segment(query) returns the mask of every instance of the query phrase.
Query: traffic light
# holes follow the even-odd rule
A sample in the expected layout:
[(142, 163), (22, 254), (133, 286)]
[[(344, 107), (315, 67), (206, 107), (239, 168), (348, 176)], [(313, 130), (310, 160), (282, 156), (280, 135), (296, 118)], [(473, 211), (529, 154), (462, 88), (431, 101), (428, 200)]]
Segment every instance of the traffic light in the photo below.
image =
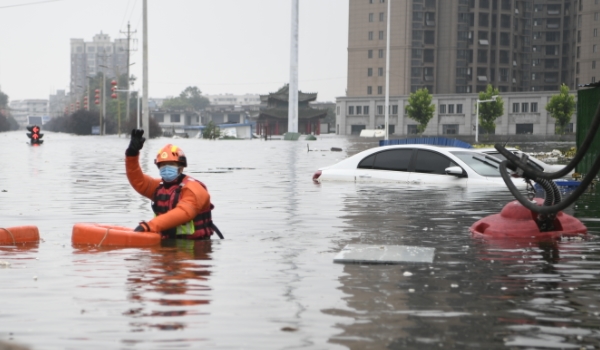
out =
[(100, 91), (101, 90), (97, 89), (95, 91), (95, 103), (97, 106), (100, 102)]
[(30, 131), (27, 135), (30, 139), (30, 143), (33, 145), (37, 144), (38, 145), (43, 143), (45, 141), (41, 140), (43, 136), (44, 135), (40, 133), (40, 127), (36, 125), (31, 125), (33, 126), (27, 126), (27, 130)]

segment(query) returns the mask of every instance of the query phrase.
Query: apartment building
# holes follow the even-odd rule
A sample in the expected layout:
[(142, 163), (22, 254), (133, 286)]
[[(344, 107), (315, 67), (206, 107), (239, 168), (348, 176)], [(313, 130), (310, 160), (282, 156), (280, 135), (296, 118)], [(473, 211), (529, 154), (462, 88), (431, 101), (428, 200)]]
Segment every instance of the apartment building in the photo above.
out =
[[(597, 0), (541, 0), (394, 0), (391, 4), (390, 43), (390, 95), (406, 95), (424, 86), (433, 94), (471, 93), (484, 90), (487, 84), (492, 84), (502, 92), (535, 91), (557, 91), (561, 83), (565, 83), (572, 89), (576, 88), (575, 69), (576, 50), (575, 43), (577, 19), (577, 4), (583, 4), (582, 9)], [(350, 0), (349, 20), (348, 69), (347, 96), (385, 95), (385, 82), (387, 19), (387, 0)], [(590, 14), (583, 17), (593, 21)], [(593, 29), (587, 32), (592, 37)]]
[(71, 60), (70, 95), (75, 98), (83, 97), (88, 85), (87, 76), (95, 76), (99, 73), (104, 73), (107, 79), (113, 79), (119, 75), (127, 73), (127, 66), (128, 44), (127, 39), (116, 39), (111, 42), (110, 35), (101, 33), (94, 36), (91, 42), (85, 41), (82, 39), (71, 39)]

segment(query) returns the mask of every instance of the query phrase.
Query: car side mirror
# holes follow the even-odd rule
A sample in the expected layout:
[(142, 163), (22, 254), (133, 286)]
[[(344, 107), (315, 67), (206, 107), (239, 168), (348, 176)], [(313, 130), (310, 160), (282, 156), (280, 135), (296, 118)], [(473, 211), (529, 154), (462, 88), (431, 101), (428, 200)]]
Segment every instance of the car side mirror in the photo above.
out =
[(447, 175), (451, 175), (459, 177), (463, 177), (465, 176), (465, 172), (464, 171), (461, 167), (457, 166), (453, 166), (445, 169), (445, 172)]

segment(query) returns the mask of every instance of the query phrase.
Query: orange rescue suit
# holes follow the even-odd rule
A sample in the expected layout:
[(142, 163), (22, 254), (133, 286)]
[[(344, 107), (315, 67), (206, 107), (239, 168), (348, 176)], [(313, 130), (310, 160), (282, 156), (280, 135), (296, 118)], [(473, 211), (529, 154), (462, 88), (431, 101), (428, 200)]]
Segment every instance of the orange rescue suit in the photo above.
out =
[[(210, 196), (207, 190), (199, 183), (195, 181), (189, 181), (186, 185), (182, 187), (179, 201), (176, 207), (166, 213), (158, 216), (146, 223), (152, 232), (162, 232), (186, 223), (194, 219), (199, 213), (211, 210)], [(160, 178), (154, 178), (143, 173), (139, 165), (139, 156), (130, 156), (126, 158), (126, 172), (128, 180), (134, 189), (140, 194), (152, 200), (156, 190), (162, 181)]]

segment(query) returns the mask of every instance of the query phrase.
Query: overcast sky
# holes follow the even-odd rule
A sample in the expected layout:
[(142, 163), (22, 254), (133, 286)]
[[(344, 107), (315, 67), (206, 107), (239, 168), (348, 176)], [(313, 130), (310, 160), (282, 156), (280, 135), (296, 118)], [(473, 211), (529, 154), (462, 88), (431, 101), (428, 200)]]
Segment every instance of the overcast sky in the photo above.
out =
[[(149, 97), (165, 97), (177, 95), (187, 86), (198, 86), (204, 94), (245, 93), (264, 94), (275, 91), (289, 80), (291, 0), (148, 0), (149, 52)], [(132, 73), (140, 79), (136, 85), (141, 89), (142, 65), (142, 0), (0, 0), (0, 88), (11, 100), (28, 99), (46, 99), (58, 89), (69, 90), (70, 70), (70, 38), (79, 38), (91, 42), (94, 35), (102, 32), (110, 35), (111, 39), (124, 37), (128, 20), (138, 42), (137, 51), (131, 54)], [(318, 101), (332, 101), (345, 94), (347, 70), (348, 0), (300, 0), (299, 67), (299, 89), (305, 92), (318, 92)]]

